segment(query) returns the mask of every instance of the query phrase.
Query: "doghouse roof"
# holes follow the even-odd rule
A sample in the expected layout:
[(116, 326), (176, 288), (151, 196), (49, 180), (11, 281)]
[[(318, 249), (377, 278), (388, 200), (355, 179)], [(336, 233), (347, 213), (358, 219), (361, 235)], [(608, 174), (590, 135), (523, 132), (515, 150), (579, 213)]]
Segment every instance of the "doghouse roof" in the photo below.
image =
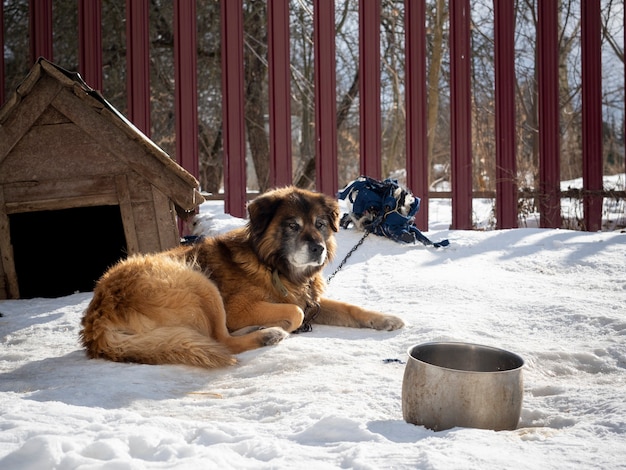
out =
[[(124, 167), (135, 172), (169, 197), (179, 210), (186, 212), (194, 210), (204, 199), (199, 191), (199, 184), (195, 177), (185, 170), (114, 108), (101, 94), (87, 85), (77, 73), (69, 72), (40, 57), (0, 111), (0, 184), (15, 182), (17, 178), (23, 180), (26, 175), (18, 175), (24, 164), (7, 158), (35, 123), (57, 122), (61, 119), (71, 124), (66, 135), (56, 130), (47, 137), (51, 142), (41, 141), (32, 144), (58, 149), (67, 148), (67, 152), (77, 154), (77, 149), (71, 149), (74, 139), (81, 145), (95, 146), (102, 151), (94, 153), (103, 156), (103, 161), (91, 161), (92, 166)], [(52, 168), (59, 156), (52, 155), (43, 162), (32, 163), (31, 173), (39, 171), (48, 173), (72, 172), (72, 166), (65, 161), (64, 168)]]

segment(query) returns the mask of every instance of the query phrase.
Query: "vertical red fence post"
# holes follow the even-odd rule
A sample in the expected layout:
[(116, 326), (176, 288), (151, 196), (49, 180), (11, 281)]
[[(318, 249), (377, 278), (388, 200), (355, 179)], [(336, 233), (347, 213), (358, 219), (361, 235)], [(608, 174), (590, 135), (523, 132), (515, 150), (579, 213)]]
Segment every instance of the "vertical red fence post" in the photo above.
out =
[(560, 177), (560, 152), (559, 86), (558, 79), (559, 56), (558, 33), (558, 3), (553, 0), (538, 0), (538, 21), (537, 42), (539, 51), (538, 58), (539, 140), (539, 169), (540, 177), (539, 192), (540, 226), (544, 228), (561, 228)]
[(597, 231), (601, 229), (603, 199), (601, 193), (603, 188), (602, 113), (601, 15), (600, 0), (582, 0), (581, 5), (582, 69), (582, 102), (583, 184), (584, 193), (583, 198), (585, 229), (589, 231)]
[(149, 23), (149, 0), (126, 0), (126, 40), (127, 52), (126, 56), (127, 76), (127, 96), (128, 117), (133, 124), (149, 138), (151, 132), (150, 109)]
[(268, 22), (269, 114), (270, 140), (270, 185), (275, 186), (284, 186), (293, 183), (292, 169), (291, 126), (291, 94), (290, 69), (289, 0), (268, 0)]
[(31, 62), (34, 63), (39, 57), (43, 57), (50, 61), (53, 61), (53, 23), (52, 0), (29, 0), (29, 16), (30, 44)]
[(244, 107), (243, 13), (242, 0), (221, 0), (221, 23), (222, 97), (223, 129), (225, 211), (233, 216), (243, 218), (246, 214), (246, 158)]
[(91, 88), (101, 91), (103, 87), (102, 72), (102, 51), (101, 0), (79, 0), (78, 4), (79, 54), (79, 71), (84, 80)]
[(380, 179), (382, 171), (381, 162), (381, 122), (380, 99), (380, 12), (381, 4), (380, 0), (359, 0), (359, 92), (360, 114), (360, 164), (361, 174)]
[[(537, 191), (542, 227), (561, 227), (559, 95), (558, 74), (558, 4), (552, 0), (538, 0), (537, 12), (540, 177)], [(472, 171), (469, 0), (450, 0), (451, 95), (453, 228), (471, 229), (472, 193)], [(226, 211), (236, 216), (244, 216), (246, 197), (242, 0), (221, 0), (222, 18), (223, 101)], [(517, 195), (515, 151), (513, 26), (514, 1), (494, 0), (496, 63), (496, 188), (498, 228), (515, 228)], [(581, 1), (582, 31), (583, 168), (585, 230), (601, 230), (602, 182), (601, 32), (599, 0)], [(314, 0), (314, 24), (316, 111), (316, 174), (318, 190), (333, 195), (337, 192), (336, 96), (334, 14), (334, 0)], [(405, 0), (406, 26), (407, 183), (426, 203), (416, 223), (427, 228), (428, 172), (426, 129), (424, 0)], [(269, 0), (268, 11), (272, 175), (273, 183), (278, 185), (291, 183), (291, 139), (289, 49), (289, 0)], [(380, 0), (359, 0), (361, 150), (361, 172), (376, 177), (381, 177), (380, 44)], [(177, 143), (177, 156), (182, 165), (197, 176), (198, 165), (195, 27), (189, 32), (188, 26), (195, 23), (195, 3), (177, 0), (175, 7), (175, 36)], [(150, 134), (149, 25), (149, 0), (126, 0), (128, 117), (146, 135)], [(101, 12), (102, 0), (78, 0), (79, 50), (79, 70), (89, 85), (96, 89), (102, 89)], [(53, 61), (53, 0), (29, 0), (30, 55), (33, 61), (42, 56)], [(0, 57), (0, 103), (5, 99), (4, 57)], [(0, 22), (4, 23), (4, 7), (0, 4)], [(5, 46), (3, 35), (0, 39), (0, 50)]]
[(315, 107), (316, 167), (316, 190), (335, 198), (338, 190), (336, 107), (336, 73), (335, 42), (335, 7), (334, 0), (314, 0), (314, 57)]
[(197, 178), (199, 174), (198, 141), (197, 61), (196, 5), (194, 1), (180, 0), (175, 0), (174, 7), (174, 55), (175, 77), (175, 105), (176, 127), (176, 159), (179, 164)]
[(422, 230), (428, 230), (429, 188), (429, 165), (427, 135), (426, 63), (425, 0), (405, 0), (405, 90), (406, 112), (406, 160), (407, 186), (417, 196), (421, 198), (421, 206), (415, 218), (415, 225)]
[(515, 64), (514, 60), (515, 2), (511, 0), (494, 0), (495, 50), (495, 100), (496, 146), (496, 216), (498, 229), (517, 228), (517, 214), (518, 197), (517, 190), (516, 141), (515, 116)]
[(470, 79), (471, 75), (470, 46), (470, 17), (469, 0), (449, 0), (450, 18), (450, 46), (451, 68), (451, 156), (452, 201), (452, 228), (456, 229), (467, 230), (472, 228), (472, 178), (471, 103)]

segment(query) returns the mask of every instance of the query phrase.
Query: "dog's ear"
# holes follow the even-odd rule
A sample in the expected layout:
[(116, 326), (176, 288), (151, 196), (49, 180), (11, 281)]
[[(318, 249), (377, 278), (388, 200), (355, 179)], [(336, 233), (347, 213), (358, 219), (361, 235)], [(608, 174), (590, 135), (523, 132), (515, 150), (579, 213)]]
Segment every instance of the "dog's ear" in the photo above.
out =
[(247, 207), (249, 219), (248, 228), (252, 237), (257, 240), (261, 237), (268, 227), (274, 215), (277, 211), (282, 201), (282, 198), (276, 196), (275, 192), (268, 192), (257, 197), (249, 203)]
[(339, 205), (337, 201), (329, 196), (323, 195), (324, 200), (323, 205), (327, 214), (331, 229), (335, 232), (337, 232), (339, 227)]

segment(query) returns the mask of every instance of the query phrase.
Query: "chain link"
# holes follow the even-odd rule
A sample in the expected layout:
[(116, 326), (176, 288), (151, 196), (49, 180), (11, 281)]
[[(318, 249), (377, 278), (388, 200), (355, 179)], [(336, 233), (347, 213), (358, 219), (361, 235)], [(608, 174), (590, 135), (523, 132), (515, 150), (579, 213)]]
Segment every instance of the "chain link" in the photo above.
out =
[(332, 274), (327, 278), (327, 285), (343, 267), (347, 261), (350, 256), (362, 245), (365, 239), (371, 232), (370, 230), (366, 230), (361, 238), (352, 249), (348, 252), (344, 258)]

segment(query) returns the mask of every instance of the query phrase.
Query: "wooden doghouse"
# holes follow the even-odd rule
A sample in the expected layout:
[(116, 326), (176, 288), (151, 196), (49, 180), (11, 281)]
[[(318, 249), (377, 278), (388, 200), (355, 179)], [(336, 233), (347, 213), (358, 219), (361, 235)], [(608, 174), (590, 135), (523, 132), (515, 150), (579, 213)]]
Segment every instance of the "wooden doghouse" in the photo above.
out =
[(79, 291), (91, 291), (95, 281), (113, 263), (128, 254), (160, 251), (178, 245), (180, 241), (177, 219), (193, 212), (204, 199), (200, 194), (198, 181), (128, 121), (98, 93), (85, 84), (78, 74), (68, 72), (44, 59), (39, 59), (0, 112), (0, 298), (56, 297)]

